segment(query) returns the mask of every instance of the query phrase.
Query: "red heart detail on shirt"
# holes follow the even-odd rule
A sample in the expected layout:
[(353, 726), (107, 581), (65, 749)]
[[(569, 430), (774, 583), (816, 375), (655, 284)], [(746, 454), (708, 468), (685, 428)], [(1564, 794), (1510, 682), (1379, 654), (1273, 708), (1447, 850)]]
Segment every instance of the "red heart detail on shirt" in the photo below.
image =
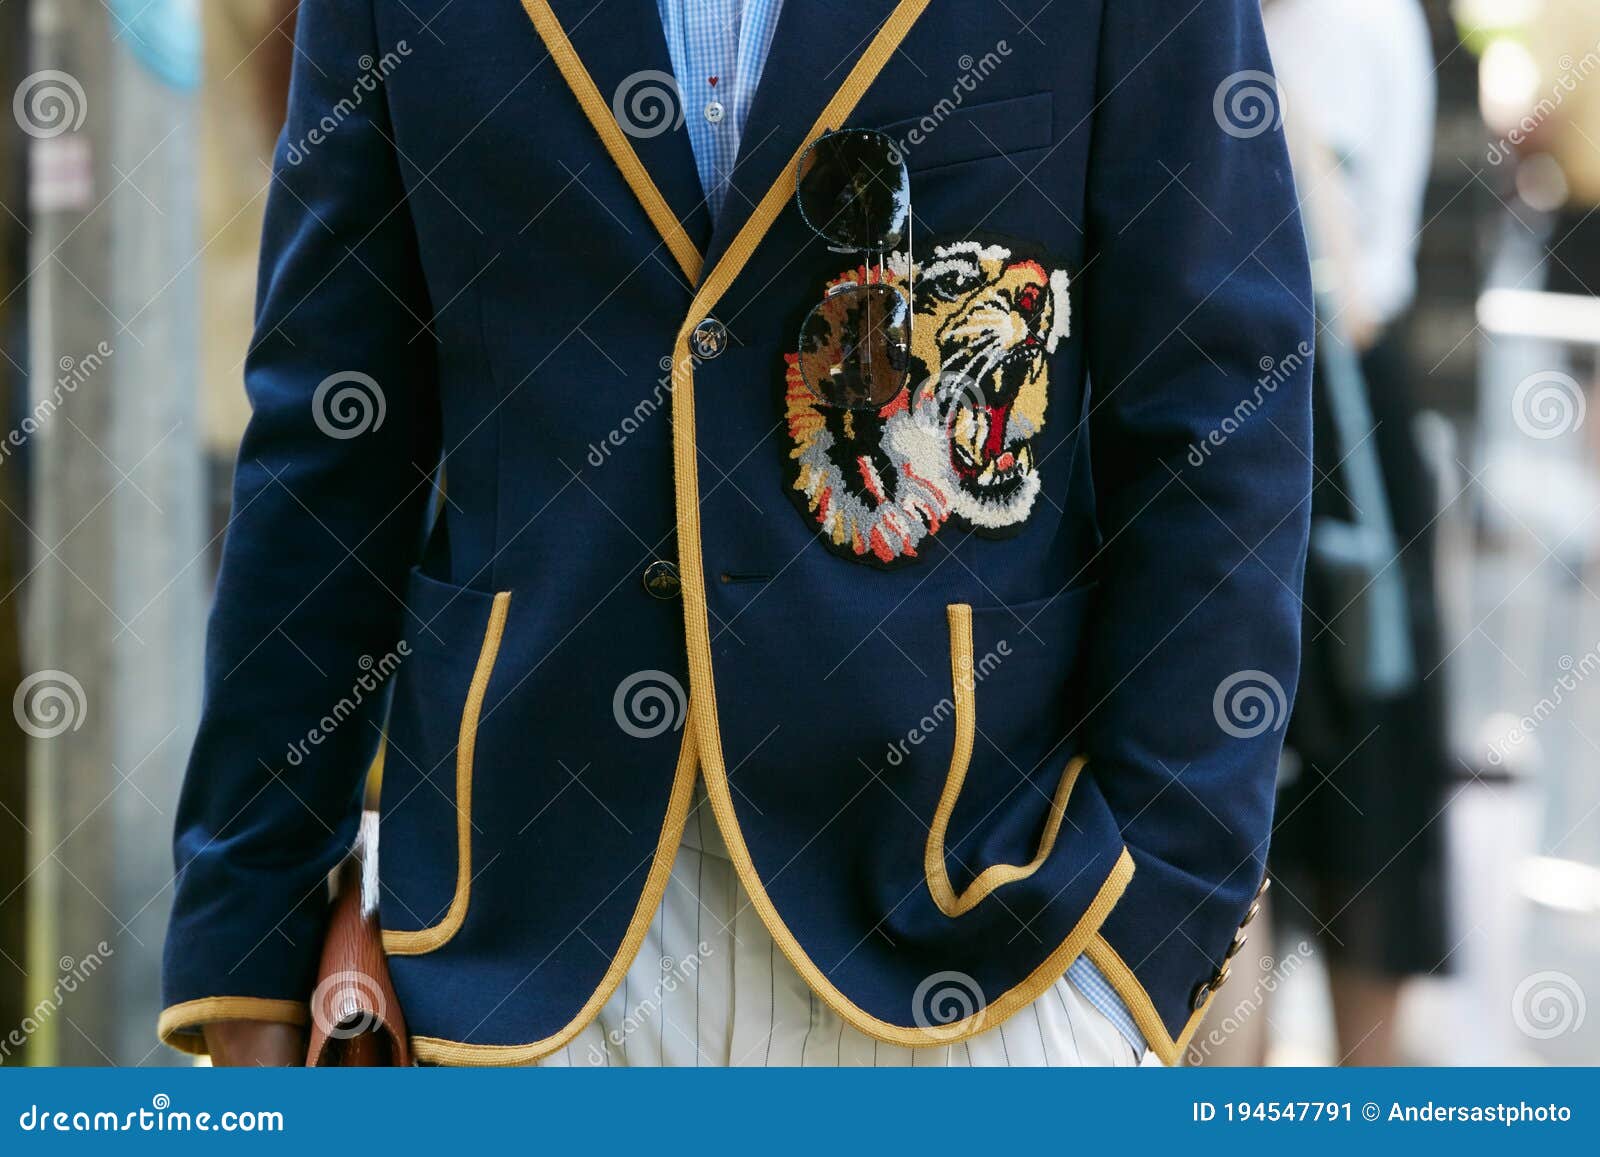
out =
[(716, 75), (709, 78), (709, 82), (710, 86), (714, 88), (717, 84), (719, 79)]

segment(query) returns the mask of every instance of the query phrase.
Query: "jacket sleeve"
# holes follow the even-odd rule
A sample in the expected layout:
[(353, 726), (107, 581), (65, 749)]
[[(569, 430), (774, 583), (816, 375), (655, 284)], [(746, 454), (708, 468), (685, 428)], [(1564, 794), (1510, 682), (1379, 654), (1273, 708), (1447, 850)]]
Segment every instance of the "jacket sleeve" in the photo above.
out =
[(207, 639), (204, 703), (176, 818), (174, 906), (165, 950), (162, 1040), (188, 1051), (204, 1051), (199, 1025), (227, 1018), (305, 1022), (327, 914), (327, 875), (353, 841), (362, 785), (378, 743), (384, 688), (376, 676), (400, 637), (405, 576), (416, 554), (439, 446), (435, 360), (418, 249), (375, 63), (381, 57), (370, 0), (304, 0), (300, 11), (287, 123), (277, 149), (266, 213), (255, 335), (244, 373), (253, 410), (236, 467), (232, 512)]
[(1296, 684), (1310, 488), (1310, 381), (1314, 321), (1305, 244), (1257, 0), (1207, 0), (1178, 7), (1155, 0), (1120, 0), (1106, 6), (1091, 156), (1088, 221), (1091, 256), (1083, 280), (1091, 390), (1090, 441), (1102, 542), (1095, 561), (1100, 593), (1088, 644), (1089, 716), (1085, 748), (1137, 864), (1133, 882), (1092, 948), (1158, 1053), (1173, 1061), (1199, 1020), (1193, 1012), (1197, 987), (1214, 977), (1263, 875), (1281, 743)]

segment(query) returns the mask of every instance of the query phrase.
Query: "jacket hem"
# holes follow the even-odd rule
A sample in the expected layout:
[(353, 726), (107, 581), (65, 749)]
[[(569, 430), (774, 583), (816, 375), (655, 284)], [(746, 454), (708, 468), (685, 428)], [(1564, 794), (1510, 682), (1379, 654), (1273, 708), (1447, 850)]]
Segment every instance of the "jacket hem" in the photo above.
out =
[(1169, 1031), (1148, 993), (1132, 969), (1098, 930), (1090, 940), (1085, 951), (1091, 962), (1097, 966), (1123, 1001), (1152, 1050), (1165, 1065), (1175, 1066), (1180, 1064), (1189, 1044), (1215, 999), (1215, 991), (1210, 993), (1200, 1007), (1193, 1012), (1175, 1037)]
[(755, 868), (734, 813), (725, 774), (720, 767), (706, 775), (707, 793), (741, 883), (766, 928), (789, 962), (824, 1003), (846, 1023), (876, 1040), (908, 1047), (933, 1047), (954, 1044), (1000, 1025), (1044, 994), (1090, 946), (1134, 875), (1135, 865), (1125, 845), (1085, 911), (1065, 938), (1024, 980), (960, 1021), (924, 1027), (892, 1024), (866, 1012), (835, 986), (814, 963), (778, 913)]
[(564, 1047), (593, 1021), (622, 981), (641, 947), (670, 881), (671, 871), (690, 809), (697, 768), (691, 724), (686, 725), (668, 808), (650, 872), (621, 944), (593, 994), (566, 1027), (539, 1040), (521, 1044), (497, 1045), (468, 1043), (430, 1036), (414, 1035), (409, 1039), (414, 1057), (430, 1064), (461, 1066), (516, 1066), (530, 1064)]

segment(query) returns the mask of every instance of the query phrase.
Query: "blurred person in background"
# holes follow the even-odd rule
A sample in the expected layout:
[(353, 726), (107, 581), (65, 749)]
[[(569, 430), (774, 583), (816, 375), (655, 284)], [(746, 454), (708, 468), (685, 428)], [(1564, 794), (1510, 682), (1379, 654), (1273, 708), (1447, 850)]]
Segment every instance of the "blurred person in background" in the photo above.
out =
[[(1437, 971), (1447, 957), (1444, 828), (1438, 821), (1449, 768), (1431, 527), (1438, 513), (1436, 491), (1414, 436), (1416, 376), (1404, 340), (1404, 322), (1416, 290), (1416, 261), (1435, 119), (1434, 64), (1426, 19), (1416, 0), (1269, 0), (1265, 11), (1316, 267), (1320, 320), (1314, 520), (1381, 526), (1392, 552), (1356, 579), (1314, 561), (1308, 568), (1306, 630), (1301, 689), (1292, 721), (1272, 854), (1274, 871), (1284, 883), (1276, 906), (1281, 925), (1306, 925), (1316, 934), (1328, 965), (1340, 1062), (1362, 1066), (1395, 1063), (1394, 1025), (1403, 980)], [(1398, 655), (1407, 674), (1382, 687), (1351, 676), (1353, 654), (1381, 648)], [(1387, 638), (1362, 640), (1356, 607), (1389, 581), (1396, 584), (1395, 614), (1373, 620)], [(1330, 411), (1334, 388), (1363, 393), (1366, 421), (1338, 431)], [(1379, 510), (1362, 510), (1351, 476), (1365, 457), (1370, 463)], [(1349, 366), (1341, 384), (1333, 383), (1337, 351)]]

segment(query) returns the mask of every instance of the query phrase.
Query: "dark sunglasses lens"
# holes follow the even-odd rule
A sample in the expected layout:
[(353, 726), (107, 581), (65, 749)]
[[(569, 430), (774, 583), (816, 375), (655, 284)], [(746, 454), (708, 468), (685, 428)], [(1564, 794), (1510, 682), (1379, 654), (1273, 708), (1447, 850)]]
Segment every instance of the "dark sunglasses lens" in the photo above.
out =
[(910, 213), (910, 178), (891, 138), (874, 131), (843, 131), (820, 137), (804, 155), (799, 165), (797, 194), (800, 211), (812, 228), (837, 246), (853, 249), (887, 251), (900, 245), (905, 237)]
[(891, 285), (852, 286), (828, 296), (808, 316), (800, 338), (800, 366), (803, 379), (819, 400), (827, 405), (851, 409), (878, 409), (894, 400), (906, 381), (909, 355), (910, 315), (905, 297)]

